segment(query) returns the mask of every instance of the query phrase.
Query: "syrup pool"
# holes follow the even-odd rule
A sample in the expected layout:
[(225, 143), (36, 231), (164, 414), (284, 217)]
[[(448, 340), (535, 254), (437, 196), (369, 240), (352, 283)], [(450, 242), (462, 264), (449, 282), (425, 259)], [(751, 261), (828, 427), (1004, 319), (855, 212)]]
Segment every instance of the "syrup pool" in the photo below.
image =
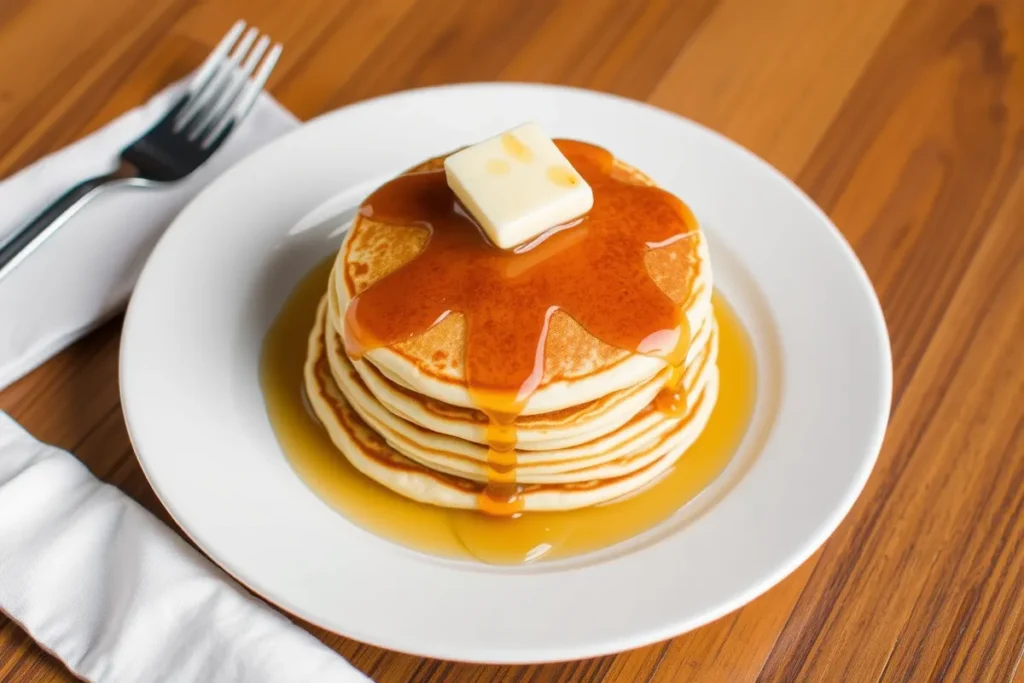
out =
[(311, 411), (304, 397), (302, 372), (308, 337), (333, 259), (318, 265), (293, 291), (265, 337), (260, 364), (260, 374), (268, 415), (282, 450), (295, 472), (317, 496), (352, 522), (381, 537), (407, 547), (433, 555), (507, 565), (570, 557), (612, 546), (644, 532), (665, 521), (707, 488), (730, 463), (749, 425), (756, 397), (756, 366), (752, 346), (741, 322), (725, 300), (716, 293), (712, 302), (719, 327), (719, 395), (708, 424), (699, 438), (666, 474), (647, 487), (624, 498), (590, 508), (563, 512), (523, 513), (515, 517), (498, 517), (475, 511), (445, 509), (411, 501), (374, 482), (356, 470), (335, 447)]

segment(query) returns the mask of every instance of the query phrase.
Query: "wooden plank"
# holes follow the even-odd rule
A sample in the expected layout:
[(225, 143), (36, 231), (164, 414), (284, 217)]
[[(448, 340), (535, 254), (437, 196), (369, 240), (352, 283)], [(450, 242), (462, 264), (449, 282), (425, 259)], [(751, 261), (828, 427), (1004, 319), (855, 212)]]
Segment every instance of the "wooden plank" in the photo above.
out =
[[(281, 101), (304, 119), (355, 100), (406, 87), (470, 80), (536, 80), (595, 88), (642, 99), (697, 119), (735, 138), (788, 173), (826, 209), (856, 249), (879, 291), (893, 340), (896, 404), (879, 465), (849, 517), (821, 551), (775, 589), (729, 616), (676, 639), (616, 656), (531, 667), (490, 667), (425, 660), (373, 648), (306, 626), (377, 681), (594, 681), (1014, 680), (1024, 645), (1024, 307), (1024, 0), (863, 0), (859, 2), (724, 0), (618, 2), (574, 0), (476, 3), (465, 0), (245, 0), (96, 0), (15, 0), (0, 4), (0, 63), (23, 66), (0, 71), (0, 177), (112, 119), (195, 66), (235, 17), (244, 17), (286, 43), (287, 51), (270, 85)], [(120, 410), (116, 385), (117, 319), (1, 393), (0, 405), (39, 437), (74, 451), (97, 476), (116, 485), (169, 522), (131, 453)], [(15, 624), (0, 618), (0, 679), (14, 681), (74, 680)]]

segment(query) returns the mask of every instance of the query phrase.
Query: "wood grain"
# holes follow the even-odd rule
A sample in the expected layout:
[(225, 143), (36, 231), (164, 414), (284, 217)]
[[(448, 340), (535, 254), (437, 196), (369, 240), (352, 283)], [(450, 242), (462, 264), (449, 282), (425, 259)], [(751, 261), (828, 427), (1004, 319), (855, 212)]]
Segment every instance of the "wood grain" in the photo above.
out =
[[(287, 50), (270, 86), (277, 97), (302, 118), (396, 89), (466, 80), (518, 80), (562, 83), (614, 92), (682, 113), (735, 138), (793, 177), (834, 219), (862, 260), (881, 297), (893, 344), (895, 378), (893, 416), (879, 463), (853, 511), (819, 553), (769, 593), (719, 621), (664, 643), (595, 660), (528, 667), (487, 667), (432, 661), (380, 650), (310, 629), (379, 682), (418, 681), (1021, 681), (1024, 627), (1024, 0), (740, 0), (560, 1), (361, 0), (10, 0), (0, 4), (0, 64), (20, 66), (0, 70), (0, 177), (15, 171), (130, 108), (196, 64), (233, 19), (242, 15), (285, 42)], [(122, 421), (115, 382), (119, 321), (114, 321), (0, 394), (0, 405), (40, 438), (73, 450), (93, 472), (168, 520), (137, 466)], [(15, 625), (0, 618), (0, 681), (73, 680), (69, 673)]]

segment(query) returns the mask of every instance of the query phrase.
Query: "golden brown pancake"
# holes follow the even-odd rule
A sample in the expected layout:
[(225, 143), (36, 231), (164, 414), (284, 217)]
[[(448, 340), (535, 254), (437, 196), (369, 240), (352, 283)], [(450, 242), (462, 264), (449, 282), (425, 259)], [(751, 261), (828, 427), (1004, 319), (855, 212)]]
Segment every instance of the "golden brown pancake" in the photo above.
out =
[[(609, 346), (586, 331), (564, 311), (556, 311), (550, 319), (544, 352), (544, 371), (541, 382), (522, 411), (524, 415), (548, 413), (587, 402), (649, 380), (665, 367), (666, 361)], [(452, 405), (473, 408), (465, 377), (466, 318), (455, 312), (420, 335), (392, 346), (369, 350), (364, 358), (395, 382), (424, 395)], [(424, 228), (388, 225), (359, 214), (355, 220), (338, 255), (330, 285), (330, 321), (341, 333), (344, 322), (341, 314), (348, 302), (357, 294), (417, 256), (427, 243), (428, 231)], [(691, 237), (649, 251), (644, 259), (647, 271), (657, 286), (684, 310), (692, 335), (709, 314), (712, 289), (710, 262), (704, 237), (699, 231)], [(620, 161), (616, 161), (616, 174), (637, 184), (653, 185), (649, 178)], [(436, 169), (444, 162), (441, 157), (412, 168), (410, 172)]]
[[(625, 475), (632, 468), (639, 469), (646, 461), (643, 454), (652, 460), (676, 446), (686, 437), (684, 416), (667, 415), (655, 410), (647, 409), (634, 414), (632, 418), (609, 433), (574, 447), (518, 453), (517, 481), (524, 484), (576, 482)], [(435, 432), (413, 424), (392, 413), (373, 396), (340, 348), (339, 339), (328, 330), (325, 341), (332, 377), (346, 399), (364, 421), (379, 434), (399, 453), (427, 467), (480, 482), (486, 482), (488, 450), (485, 446)], [(700, 357), (688, 367), (683, 379), (683, 386), (689, 406), (695, 404), (714, 372), (717, 353), (717, 333), (711, 337)]]
[[(322, 304), (310, 338), (304, 373), (307, 396), (316, 415), (341, 453), (363, 474), (404, 496), (422, 502), (451, 508), (478, 509), (485, 483), (422, 464), (403, 455), (362, 419), (335, 382), (327, 356), (324, 340), (326, 306)], [(523, 484), (521, 492), (525, 511), (551, 511), (575, 509), (603, 503), (635, 491), (654, 481), (670, 467), (700, 435), (710, 416), (718, 391), (718, 369), (711, 366), (711, 373), (685, 417), (677, 421), (672, 432), (675, 439), (668, 447), (660, 448), (667, 440), (635, 451), (610, 463), (602, 463), (589, 470), (594, 476), (571, 482)]]
[[(651, 402), (666, 382), (670, 371), (666, 368), (649, 380), (585, 403), (549, 413), (520, 416), (515, 420), (517, 435), (517, 449), (521, 451), (547, 450), (579, 445), (614, 431)], [(372, 364), (364, 361), (346, 361), (352, 364), (375, 399), (396, 415), (429, 430), (480, 444), (487, 444), (487, 417), (480, 410), (450, 405), (422, 395), (392, 380)], [(714, 316), (709, 316), (699, 328), (686, 365), (694, 363), (702, 354), (714, 327)]]

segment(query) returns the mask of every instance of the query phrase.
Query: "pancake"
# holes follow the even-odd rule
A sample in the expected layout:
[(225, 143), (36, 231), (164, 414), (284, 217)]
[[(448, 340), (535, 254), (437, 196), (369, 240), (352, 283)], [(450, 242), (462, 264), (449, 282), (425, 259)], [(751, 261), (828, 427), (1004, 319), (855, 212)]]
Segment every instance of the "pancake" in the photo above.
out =
[[(325, 333), (326, 352), (333, 377), (348, 400), (366, 421), (384, 436), (408, 439), (430, 451), (471, 458), (482, 465), (487, 459), (488, 449), (484, 438), (477, 441), (447, 434), (433, 425), (420, 424), (383, 402), (365, 380), (365, 373), (370, 366), (351, 361), (345, 354), (338, 334), (327, 325)], [(661, 423), (669, 424), (677, 418), (648, 409), (661, 384), (655, 383), (653, 392), (644, 387), (647, 401), (627, 413), (626, 418), (611, 426), (599, 413), (596, 423), (597, 434), (594, 438), (565, 446), (548, 446), (542, 449), (526, 449), (517, 443), (518, 473), (524, 473), (533, 465), (556, 461), (598, 457), (610, 458), (607, 454), (610, 448), (621, 452), (629, 447), (634, 433), (643, 431), (643, 435), (653, 439)], [(692, 362), (687, 365), (682, 380), (684, 390), (690, 403), (706, 382), (717, 358), (717, 328), (713, 320), (708, 326), (709, 332)], [(402, 395), (409, 404), (423, 406), (431, 401), (410, 392)], [(544, 415), (526, 417), (527, 422), (556, 422)], [(518, 435), (522, 436), (523, 430), (517, 420), (516, 425)], [(660, 375), (654, 379), (663, 382), (665, 378)], [(643, 413), (645, 420), (638, 419)], [(472, 412), (461, 408), (464, 413)]]
[[(478, 509), (485, 483), (421, 464), (399, 452), (363, 420), (336, 383), (332, 373), (325, 340), (327, 305), (322, 302), (310, 337), (304, 373), (307, 396), (314, 412), (341, 453), (363, 474), (403, 496), (429, 504), (462, 509)], [(669, 469), (701, 433), (708, 420), (718, 393), (718, 373), (713, 361), (702, 365), (710, 370), (706, 381), (689, 408), (689, 412), (668, 431), (676, 437), (669, 445), (659, 448), (668, 438), (619, 458), (584, 470), (586, 478), (566, 483), (523, 483), (520, 494), (524, 511), (552, 511), (576, 509), (603, 503), (636, 491), (654, 481)], [(352, 380), (358, 380), (358, 374), (352, 369), (347, 376)]]
[[(589, 333), (566, 312), (557, 309), (550, 317), (545, 345), (543, 372), (538, 388), (528, 397), (521, 415), (550, 413), (593, 401), (652, 379), (667, 366), (665, 360), (609, 346)], [(394, 383), (443, 403), (466, 408), (474, 407), (465, 376), (466, 320), (460, 313), (451, 313), (422, 334), (389, 346), (367, 350), (364, 358)], [(354, 221), (339, 252), (329, 287), (330, 322), (342, 333), (342, 313), (354, 296), (415, 258), (427, 244), (428, 232), (425, 228), (390, 225), (361, 214)], [(687, 237), (646, 252), (645, 266), (653, 282), (683, 311), (691, 334), (695, 334), (709, 314), (712, 288), (710, 261), (705, 238), (699, 230)], [(620, 161), (615, 162), (615, 175), (634, 184), (653, 186), (651, 179)], [(443, 156), (410, 169), (409, 173), (440, 168)]]
[[(652, 378), (640, 384), (611, 393), (596, 400), (550, 413), (519, 416), (515, 421), (517, 432), (517, 448), (521, 450), (545, 450), (568, 447), (588, 442), (616, 430), (651, 402), (667, 381), (669, 370), (664, 369)], [(364, 361), (351, 361), (363, 382), (376, 400), (392, 413), (425, 429), (480, 444), (487, 444), (487, 417), (479, 410), (450, 405), (422, 395), (394, 380), (371, 363)], [(700, 324), (688, 353), (687, 366), (696, 361), (703, 352), (714, 327), (714, 316), (709, 316)]]
[[(691, 445), (683, 442), (694, 435), (684, 428), (687, 418), (667, 415), (655, 410), (643, 409), (623, 425), (607, 435), (572, 448), (518, 452), (516, 475), (518, 483), (569, 483), (624, 475), (676, 447)], [(325, 341), (332, 377), (349, 403), (365, 422), (384, 438), (390, 446), (403, 455), (427, 467), (481, 482), (486, 482), (488, 471), (486, 446), (443, 435), (415, 425), (395, 415), (377, 401), (341, 350), (337, 337), (328, 330)], [(689, 407), (695, 405), (715, 370), (718, 338), (716, 334), (711, 336), (701, 356), (688, 367), (682, 381)]]

